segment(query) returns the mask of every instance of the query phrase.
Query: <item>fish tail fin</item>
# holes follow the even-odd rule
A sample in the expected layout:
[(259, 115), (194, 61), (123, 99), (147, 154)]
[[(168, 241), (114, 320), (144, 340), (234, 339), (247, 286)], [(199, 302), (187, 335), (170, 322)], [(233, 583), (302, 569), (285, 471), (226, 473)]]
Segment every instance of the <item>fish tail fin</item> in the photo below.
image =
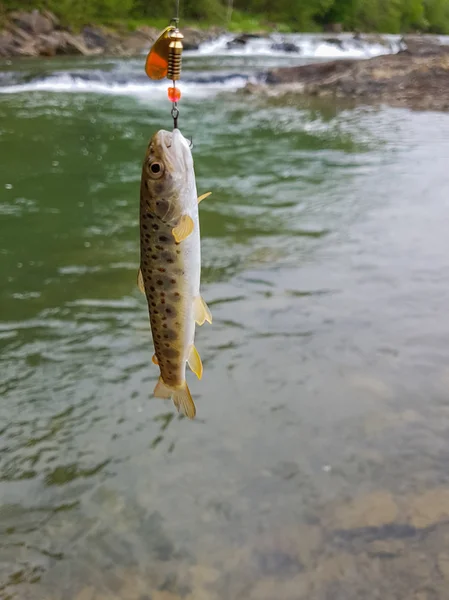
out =
[(192, 419), (196, 416), (196, 408), (188, 387), (187, 383), (184, 382), (183, 386), (178, 389), (172, 390), (172, 395), (173, 401), (178, 411), (180, 411), (189, 418)]
[(165, 384), (161, 376), (160, 376), (156, 385), (153, 393), (156, 398), (160, 398), (165, 399), (171, 398), (172, 396), (173, 391)]

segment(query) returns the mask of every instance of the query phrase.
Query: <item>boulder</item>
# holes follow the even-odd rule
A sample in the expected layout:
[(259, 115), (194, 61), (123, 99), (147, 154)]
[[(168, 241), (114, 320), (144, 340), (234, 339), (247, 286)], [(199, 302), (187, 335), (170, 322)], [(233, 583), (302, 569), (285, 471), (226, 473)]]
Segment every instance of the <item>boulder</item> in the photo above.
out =
[(337, 48), (342, 49), (344, 48), (343, 42), (344, 41), (339, 38), (325, 38), (324, 41), (325, 43), (336, 46)]
[(57, 18), (46, 10), (46, 14), (42, 14), (36, 9), (31, 12), (17, 11), (13, 12), (9, 16), (12, 22), (19, 28), (31, 34), (47, 34), (53, 31), (55, 28), (54, 19)]
[(90, 50), (85, 43), (83, 37), (80, 35), (74, 35), (69, 33), (65, 31), (60, 31), (58, 36), (59, 42), (56, 50), (56, 54), (61, 54), (74, 55), (78, 54), (87, 56), (98, 53), (94, 49)]
[(102, 29), (98, 27), (87, 26), (83, 28), (81, 33), (85, 44), (88, 49), (99, 48), (105, 49), (108, 45), (108, 41), (107, 37), (105, 33)]
[(300, 51), (300, 47), (295, 44), (291, 42), (281, 42), (277, 43), (273, 43), (270, 48), (275, 51), (281, 51), (291, 53), (299, 53)]
[(0, 32), (0, 57), (7, 57), (12, 56), (16, 54), (16, 50), (13, 36), (11, 32), (7, 31)]
[(183, 42), (183, 46), (185, 50), (197, 50), (201, 44), (209, 39), (208, 33), (202, 30), (190, 27), (182, 28), (182, 32), (184, 36)]
[(428, 56), (436, 54), (447, 53), (447, 48), (440, 43), (438, 39), (430, 36), (412, 35), (407, 35), (402, 37), (401, 42), (405, 48), (400, 52), (415, 56)]

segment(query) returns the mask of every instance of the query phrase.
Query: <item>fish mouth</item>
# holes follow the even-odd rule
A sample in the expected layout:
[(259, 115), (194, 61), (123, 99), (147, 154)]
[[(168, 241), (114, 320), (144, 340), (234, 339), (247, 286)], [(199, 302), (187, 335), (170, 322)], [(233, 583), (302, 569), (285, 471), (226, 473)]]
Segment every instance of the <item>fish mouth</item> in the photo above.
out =
[(179, 129), (174, 129), (173, 132), (162, 130), (158, 131), (154, 138), (155, 145), (160, 151), (161, 157), (163, 158), (166, 168), (174, 174), (184, 172), (192, 167), (193, 163), (189, 143), (182, 134)]

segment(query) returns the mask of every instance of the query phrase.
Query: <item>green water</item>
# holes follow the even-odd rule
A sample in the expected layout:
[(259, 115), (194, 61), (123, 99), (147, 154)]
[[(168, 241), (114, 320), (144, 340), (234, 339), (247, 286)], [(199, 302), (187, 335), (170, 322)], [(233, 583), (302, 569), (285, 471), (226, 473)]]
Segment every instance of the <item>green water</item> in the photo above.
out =
[(170, 127), (165, 103), (131, 95), (32, 91), (0, 95), (0, 527), (0, 599), (244, 600), (449, 599), (449, 212), (449, 115), (387, 109), (339, 107), (310, 103), (291, 106), (233, 95), (185, 99), (180, 125), (185, 135), (192, 135), (199, 193), (214, 192), (201, 206), (203, 293), (215, 320), (198, 330), (197, 343), (205, 368), (204, 380), (188, 379), (199, 413), (194, 423), (177, 416), (171, 403), (151, 398), (158, 370), (151, 364), (152, 346), (145, 299), (137, 290), (139, 169), (148, 139), (156, 129)]

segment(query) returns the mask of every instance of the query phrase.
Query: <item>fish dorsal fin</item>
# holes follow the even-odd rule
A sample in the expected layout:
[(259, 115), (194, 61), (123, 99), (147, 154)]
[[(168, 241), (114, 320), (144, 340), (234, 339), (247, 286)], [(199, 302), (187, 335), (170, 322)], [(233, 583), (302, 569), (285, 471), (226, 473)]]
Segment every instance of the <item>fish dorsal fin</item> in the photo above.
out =
[(187, 361), (190, 368), (195, 375), (201, 380), (203, 372), (203, 367), (201, 359), (196, 347), (192, 344), (190, 347)]
[(172, 229), (172, 234), (175, 239), (176, 243), (179, 243), (186, 239), (193, 231), (194, 227), (194, 223), (192, 218), (188, 215), (182, 215), (179, 222), (177, 226)]
[(145, 290), (143, 277), (141, 269), (139, 268), (137, 280), (137, 284), (140, 291), (145, 294)]
[(156, 365), (159, 365), (159, 362), (157, 357), (156, 354), (153, 354), (152, 359), (152, 363)]
[(205, 199), (212, 194), (212, 192), (208, 192), (204, 194), (202, 194), (202, 195), (198, 197), (198, 204), (203, 200)]
[(197, 324), (201, 326), (206, 321), (211, 324), (212, 322), (212, 316), (209, 308), (204, 300), (201, 296), (194, 297), (194, 317)]

